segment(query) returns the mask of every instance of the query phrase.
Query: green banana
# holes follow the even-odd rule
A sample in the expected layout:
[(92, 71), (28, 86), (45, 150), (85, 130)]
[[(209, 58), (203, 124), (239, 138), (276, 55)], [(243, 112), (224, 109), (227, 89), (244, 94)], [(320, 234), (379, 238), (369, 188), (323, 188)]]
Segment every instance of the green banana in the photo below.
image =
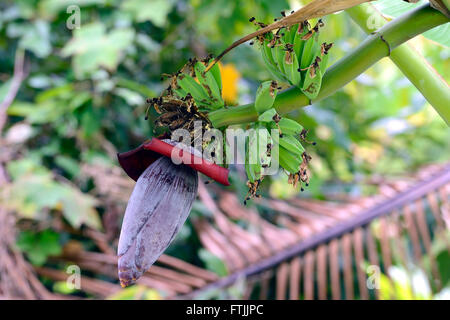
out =
[(258, 88), (256, 94), (255, 103), (254, 103), (256, 111), (261, 114), (270, 109), (274, 103), (277, 93), (277, 83), (273, 81), (267, 81), (262, 83)]
[(292, 32), (292, 27), (285, 27), (284, 32), (282, 32), (282, 41), (286, 44), (288, 44), (292, 43), (292, 35), (291, 30)]
[(289, 34), (289, 40), (288, 38), (286, 42), (289, 43), (294, 44), (295, 38), (297, 33), (298, 25), (299, 24), (295, 24), (290, 27)]
[(197, 62), (194, 66), (196, 76), (200, 83), (206, 91), (213, 103), (211, 104), (215, 107), (219, 107), (219, 108), (223, 106), (223, 102), (221, 96), (221, 92), (215, 78), (211, 72), (205, 72), (207, 67), (201, 62)]
[(258, 121), (265, 123), (273, 122), (273, 118), (277, 113), (277, 111), (273, 108), (271, 108), (263, 113), (258, 117)]
[(280, 146), (284, 148), (292, 153), (296, 156), (301, 158), (302, 153), (305, 151), (302, 145), (299, 140), (297, 140), (294, 136), (290, 135), (283, 134), (283, 136), (280, 136), (279, 142)]
[[(209, 71), (213, 76), (218, 87), (220, 92), (222, 92), (222, 80), (220, 71), (219, 64), (216, 63)], [(209, 64), (212, 62), (211, 60), (207, 63)]]
[(248, 180), (253, 183), (256, 179), (256, 177), (255, 173), (250, 165), (250, 154), (249, 149), (250, 151), (249, 145), (249, 141), (246, 141), (246, 147), (245, 164), (245, 168)]
[(263, 169), (260, 160), (258, 146), (258, 135), (256, 129), (250, 132), (248, 140), (248, 147), (247, 151), (248, 161), (248, 170), (250, 175), (249, 179), (251, 183), (261, 178)]
[[(309, 30), (306, 23), (303, 23), (298, 25), (297, 26), (294, 41), (293, 40), (294, 47), (294, 51), (300, 60), (303, 54), (303, 49), (306, 41), (301, 39)], [(297, 32), (300, 31), (300, 33)]]
[(325, 72), (327, 67), (328, 59), (329, 56), (327, 54), (322, 56), (321, 61), (319, 64), (319, 70), (322, 75), (322, 77)]
[(252, 126), (254, 130), (250, 132), (248, 139), (246, 142), (246, 156), (245, 167), (248, 179), (252, 183), (262, 178), (264, 173), (265, 169), (269, 167), (271, 163), (272, 156), (268, 154), (268, 145), (271, 145), (273, 142), (272, 138), (269, 132), (263, 123), (257, 122)]
[(270, 123), (270, 128), (273, 129), (277, 129), (278, 127), (279, 125), (279, 128), (283, 134), (290, 135), (297, 135), (301, 133), (304, 127), (295, 121), (287, 118), (280, 118), (282, 119), (278, 122), (278, 126), (277, 126), (275, 122)]
[(285, 69), (288, 76), (289, 80), (290, 83), (295, 86), (300, 86), (301, 80), (301, 73), (299, 69), (299, 65), (298, 60), (296, 53), (294, 51), (290, 52), (286, 52), (286, 55), (290, 54), (291, 55), (291, 59), (290, 64), (285, 61)]
[(318, 33), (315, 33), (314, 35), (307, 40), (304, 46), (301, 58), (300, 69), (304, 69), (311, 65), (316, 54), (320, 49), (320, 46), (318, 40)]
[(307, 70), (302, 88), (302, 92), (311, 100), (316, 98), (319, 93), (321, 87), (322, 79), (322, 73), (320, 69), (319, 65), (321, 61), (318, 56), (315, 61)]
[(268, 32), (270, 33), (265, 34), (263, 43), (262, 44), (262, 53), (264, 53), (272, 65), (275, 65), (275, 61), (272, 54), (271, 41), (273, 40), (274, 36), (272, 32)]
[(256, 177), (255, 173), (253, 172), (251, 168), (248, 160), (246, 159), (245, 163), (245, 167), (247, 178), (251, 183), (255, 182), (257, 180)]
[(267, 153), (267, 146), (272, 143), (271, 135), (270, 134), (266, 127), (262, 124), (258, 123), (254, 126), (257, 130), (258, 134), (257, 133), (258, 141), (258, 160), (262, 167), (265, 166), (269, 166), (271, 161), (271, 157)]
[(261, 55), (262, 53), (263, 60), (266, 66), (273, 77), (275, 79), (279, 81), (287, 82), (288, 81), (285, 76), (285, 75), (280, 72), (277, 68), (275, 63), (272, 60), (271, 62), (267, 56), (267, 53), (263, 50), (261, 50)]
[[(263, 48), (261, 49), (263, 59), (273, 77), (279, 80), (285, 81), (299, 88), (311, 100), (316, 98), (320, 91), (322, 81), (322, 77), (326, 70), (328, 59), (328, 51), (333, 44), (319, 44), (319, 28), (323, 27), (323, 22), (319, 19), (314, 28), (310, 29), (308, 21), (287, 28), (283, 27), (275, 34), (271, 32), (267, 33), (262, 43)], [(258, 103), (263, 109), (258, 108), (255, 102), (255, 107), (259, 114), (269, 109), (273, 104), (270, 100), (263, 100), (268, 103), (264, 104)]]
[(302, 161), (302, 158), (294, 155), (286, 149), (280, 145), (279, 148), (279, 161), (281, 166), (289, 172), (291, 173), (295, 173), (299, 171), (299, 168)]
[(281, 73), (286, 74), (284, 69), (284, 65), (285, 53), (284, 48), (283, 50), (284, 45), (278, 45), (273, 49), (274, 51), (274, 57), (276, 61), (276, 64), (278, 69)]
[(322, 74), (322, 76), (325, 72), (328, 64), (329, 55), (328, 52), (332, 46), (333, 45), (332, 43), (328, 44), (327, 43), (323, 43), (321, 46), (321, 62), (319, 63), (319, 67)]
[[(328, 58), (328, 50), (332, 46), (325, 43), (321, 45), (318, 44), (318, 35), (316, 32), (316, 35), (308, 40), (309, 41), (314, 38), (314, 42), (310, 50), (309, 55), (315, 58), (311, 62), (304, 75), (303, 84), (301, 88), (303, 93), (311, 100), (316, 98), (320, 91), (322, 80), (323, 73), (325, 72)], [(306, 45), (305, 48), (306, 51)]]
[(187, 93), (188, 92), (186, 92), (180, 87), (178, 88), (174, 88), (173, 91), (181, 98), (182, 98), (186, 97)]
[(278, 69), (281, 73), (285, 74), (284, 65), (285, 56), (285, 52), (284, 47), (285, 49), (285, 43), (281, 37), (278, 42), (279, 43), (276, 43), (274, 48), (272, 48), (272, 53), (273, 57)]
[(191, 94), (195, 101), (199, 106), (211, 107), (210, 98), (207, 94), (203, 87), (194, 80), (191, 76), (186, 74), (181, 74), (178, 78), (177, 82), (183, 91)]

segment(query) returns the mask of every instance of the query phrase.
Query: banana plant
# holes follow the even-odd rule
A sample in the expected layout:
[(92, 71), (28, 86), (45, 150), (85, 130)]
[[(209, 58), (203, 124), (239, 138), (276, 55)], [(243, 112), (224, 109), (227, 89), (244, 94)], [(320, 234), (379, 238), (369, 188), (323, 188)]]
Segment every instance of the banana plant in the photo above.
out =
[[(312, 158), (305, 152), (304, 143), (309, 143), (306, 136), (308, 131), (300, 124), (283, 116), (287, 112), (297, 109), (329, 96), (407, 40), (416, 35), (449, 21), (446, 15), (426, 5), (420, 7), (389, 23), (372, 35), (350, 54), (327, 69), (329, 51), (332, 47), (332, 43), (320, 43), (318, 35), (323, 24), (321, 19), (312, 28), (306, 20), (352, 7), (368, 0), (349, 0), (345, 1), (315, 0), (297, 11), (270, 25), (255, 23), (261, 28), (234, 43), (215, 59), (191, 60), (181, 70), (171, 77), (171, 86), (159, 97), (148, 101), (160, 115), (156, 122), (172, 131), (182, 127), (192, 132), (192, 123), (197, 119), (205, 120), (202, 130), (222, 129), (233, 124), (240, 124), (265, 133), (261, 135), (251, 135), (246, 144), (245, 167), (248, 178), (249, 193), (244, 201), (256, 196), (267, 166), (276, 159), (288, 176), (288, 181), (295, 186), (299, 184), (301, 190), (309, 184), (308, 165)], [(225, 185), (228, 185), (228, 169), (213, 163), (202, 160), (196, 165), (181, 162), (181, 166), (174, 165), (168, 158), (173, 154), (170, 147), (159, 145), (158, 139), (154, 138), (136, 150), (119, 155), (119, 161), (130, 176), (137, 181), (136, 185), (127, 207), (119, 245), (119, 275), (123, 287), (133, 283), (150, 267), (169, 245), (187, 218), (196, 194), (198, 182), (197, 170)], [(225, 105), (221, 95), (222, 85), (217, 61), (236, 46), (254, 38), (260, 43), (261, 56), (273, 78), (262, 83), (258, 89), (254, 104), (229, 108)], [(280, 92), (279, 81), (292, 85), (290, 89)], [(189, 158), (196, 157), (196, 150), (183, 150)], [(266, 133), (276, 129), (280, 135), (275, 139)], [(442, 115), (448, 123), (450, 114), (445, 110)], [(277, 154), (271, 153), (271, 146), (277, 145)], [(167, 145), (173, 145), (174, 141), (166, 141)]]

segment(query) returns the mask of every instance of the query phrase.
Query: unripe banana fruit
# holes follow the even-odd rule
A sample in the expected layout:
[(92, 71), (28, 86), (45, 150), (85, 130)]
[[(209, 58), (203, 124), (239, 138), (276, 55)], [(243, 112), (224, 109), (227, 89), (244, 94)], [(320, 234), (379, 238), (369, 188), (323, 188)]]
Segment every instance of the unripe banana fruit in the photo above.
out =
[(304, 149), (302, 145), (299, 140), (297, 140), (294, 136), (290, 135), (283, 134), (280, 138), (279, 140), (280, 146), (284, 148), (297, 157), (301, 158), (302, 155), (304, 151)]
[(304, 127), (297, 122), (293, 120), (286, 118), (282, 118), (278, 123), (278, 125), (280, 129), (283, 134), (292, 135), (298, 135), (302, 132), (303, 128)]
[(262, 83), (258, 88), (256, 93), (255, 104), (255, 108), (258, 114), (262, 114), (263, 113), (271, 108), (275, 100), (277, 93), (277, 89), (278, 85), (276, 81), (267, 81)]
[(261, 122), (265, 123), (269, 123), (274, 121), (274, 118), (277, 114), (276, 110), (273, 108), (271, 108), (263, 113), (258, 117), (258, 121)]
[[(185, 98), (187, 94), (190, 94), (199, 108), (205, 111), (211, 111), (216, 110), (224, 106), (224, 102), (221, 95), (222, 87), (220, 70), (217, 64), (210, 70), (206, 72), (206, 67), (204, 62), (194, 60), (185, 66), (186, 72), (179, 73), (176, 77), (176, 85), (173, 89), (176, 94), (181, 98)], [(190, 75), (195, 74), (196, 79)]]
[[(293, 25), (287, 28), (280, 28), (275, 34), (270, 32), (259, 38), (261, 45), (261, 53), (266, 66), (271, 74), (278, 80), (284, 81), (296, 86), (311, 100), (316, 98), (320, 91), (322, 81), (322, 77), (326, 69), (328, 60), (328, 51), (331, 47), (331, 44), (319, 44), (319, 29), (324, 25), (320, 18), (318, 22), (311, 30), (308, 22)], [(261, 111), (257, 110), (259, 114), (271, 107), (267, 107)]]

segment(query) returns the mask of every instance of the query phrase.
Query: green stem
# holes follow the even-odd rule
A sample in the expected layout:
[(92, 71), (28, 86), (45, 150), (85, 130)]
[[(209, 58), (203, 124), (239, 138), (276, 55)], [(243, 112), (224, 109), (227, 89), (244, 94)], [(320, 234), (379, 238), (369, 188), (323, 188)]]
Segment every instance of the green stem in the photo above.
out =
[[(318, 97), (313, 102), (321, 100), (332, 94), (365, 71), (376, 62), (389, 54), (387, 42), (391, 50), (419, 34), (449, 21), (441, 12), (433, 9), (427, 4), (415, 9), (388, 23), (375, 34), (368, 36), (355, 50), (340, 60), (329, 68), (324, 75), (322, 87)], [(253, 104), (240, 106), (226, 109), (221, 109), (210, 113), (209, 117), (215, 128), (222, 127), (229, 125), (245, 123), (255, 121), (258, 117)], [(274, 105), (280, 115), (311, 104), (306, 96), (302, 94), (298, 88), (293, 87), (277, 95)]]
[[(401, 45), (391, 52), (390, 58), (418, 90), (422, 93), (425, 98), (435, 109), (446, 122), (449, 126), (450, 114), (450, 90), (447, 83), (413, 46), (406, 43)], [(351, 17), (365, 32), (370, 33), (375, 31), (376, 27), (372, 29), (368, 27), (367, 21), (374, 18), (383, 24), (387, 23), (384, 17), (377, 11), (373, 5), (369, 4), (363, 4), (346, 10)]]
[(450, 10), (450, 0), (443, 0), (443, 2), (447, 9)]

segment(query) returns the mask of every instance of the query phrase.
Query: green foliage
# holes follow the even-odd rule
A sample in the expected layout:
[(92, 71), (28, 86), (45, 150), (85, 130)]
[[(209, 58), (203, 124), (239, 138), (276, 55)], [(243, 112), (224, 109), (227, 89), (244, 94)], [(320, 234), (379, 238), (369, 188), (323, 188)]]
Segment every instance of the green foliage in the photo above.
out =
[(77, 78), (83, 78), (102, 67), (110, 71), (115, 71), (122, 55), (122, 51), (131, 45), (134, 35), (134, 30), (130, 28), (119, 28), (106, 34), (105, 26), (100, 23), (92, 23), (79, 29), (75, 30), (73, 39), (67, 43), (61, 52), (63, 57), (74, 56), (73, 61), (73, 65)]
[(61, 183), (53, 180), (50, 172), (43, 167), (37, 165), (31, 160), (22, 160), (11, 162), (8, 167), (8, 171), (13, 179), (13, 184), (9, 185), (5, 190), (4, 197), (0, 197), (0, 202), (8, 208), (13, 209), (26, 218), (40, 220), (48, 219), (48, 213), (52, 210), (61, 211), (63, 215), (73, 227), (78, 228), (83, 224), (97, 229), (101, 228), (101, 223), (95, 207), (97, 203), (96, 199), (67, 184)]
[(49, 24), (44, 21), (40, 20), (35, 21), (27, 24), (17, 24), (13, 23), (8, 26), (7, 32), (10, 37), (20, 39), (18, 44), (21, 48), (29, 50), (35, 54), (38, 58), (44, 58), (48, 56), (51, 52), (52, 48), (50, 42), (50, 29)]
[(157, 290), (149, 289), (147, 287), (139, 285), (135, 285), (126, 288), (113, 295), (107, 298), (110, 300), (157, 300), (162, 299)]
[(198, 254), (200, 258), (204, 263), (206, 268), (207, 269), (215, 273), (220, 276), (226, 276), (228, 273), (225, 263), (218, 257), (214, 255), (210, 252), (204, 249), (199, 249)]
[(51, 230), (46, 230), (41, 232), (24, 231), (19, 234), (16, 244), (20, 250), (26, 253), (31, 263), (37, 266), (40, 266), (44, 264), (49, 256), (56, 255), (60, 254), (62, 250), (59, 240), (59, 235)]
[(68, 285), (67, 281), (58, 281), (53, 284), (53, 291), (59, 293), (69, 295), (74, 293), (78, 290)]
[[(2, 101), (11, 83), (16, 48), (26, 49), (27, 77), (23, 82), (14, 103), (10, 106), (4, 136), (17, 156), (7, 164), (11, 182), (0, 191), (0, 205), (15, 211), (21, 219), (47, 226), (57, 215), (75, 229), (85, 226), (101, 228), (101, 220), (111, 204), (93, 195), (100, 186), (83, 172), (83, 166), (100, 163), (109, 170), (117, 169), (116, 153), (134, 148), (154, 134), (152, 121), (144, 121), (145, 98), (158, 96), (170, 82), (160, 80), (161, 73), (175, 73), (193, 56), (203, 57), (210, 52), (217, 54), (236, 39), (254, 30), (254, 25), (248, 22), (250, 16), (269, 24), (283, 9), (290, 9), (288, 1), (258, 0), (187, 0), (173, 1), (67, 0), (17, 1), (8, 0), (0, 2), (0, 101)], [(313, 177), (307, 190), (309, 197), (323, 198), (329, 191), (350, 191), (354, 194), (365, 194), (371, 190), (358, 182), (373, 174), (393, 175), (412, 171), (424, 163), (447, 160), (450, 152), (450, 133), (445, 124), (397, 69), (385, 59), (334, 95), (303, 110), (291, 113), (278, 124), (288, 117), (310, 130), (310, 139), (318, 142), (317, 148), (307, 149), (312, 154), (311, 169)], [(224, 58), (223, 64), (233, 64), (240, 73), (238, 104), (251, 102), (261, 82), (274, 79), (258, 49), (243, 45), (234, 50)], [(325, 27), (319, 32), (335, 44), (329, 58), (330, 64), (341, 58), (366, 37), (343, 13), (325, 17)], [(40, 232), (23, 231), (17, 244), (34, 264), (42, 265), (50, 254), (58, 254), (62, 240), (73, 235), (58, 235), (46, 227)], [(220, 275), (228, 273), (222, 260), (201, 249), (189, 223), (168, 253), (194, 263), (206, 265), (208, 269)], [(416, 41), (429, 62), (448, 80), (449, 61), (448, 51), (421, 37)], [(287, 186), (286, 177), (265, 178), (262, 191), (286, 198), (299, 195)], [(81, 8), (81, 29), (66, 29), (66, 22), (70, 15), (65, 9), (73, 3)], [(154, 297), (131, 287), (115, 298)], [(243, 200), (246, 190), (237, 172), (232, 171), (235, 191)], [(207, 216), (207, 211), (198, 204), (193, 215)], [(426, 34), (440, 34), (441, 38), (432, 38), (443, 43), (445, 33), (436, 29)], [(70, 292), (61, 284), (56, 284), (53, 290), (63, 293)], [(219, 89), (229, 85), (224, 77)], [(113, 205), (123, 209), (123, 203), (118, 200)], [(301, 127), (292, 128), (292, 134), (298, 134)], [(155, 120), (156, 113), (151, 110), (150, 119)], [(85, 246), (94, 246), (83, 239)], [(437, 259), (446, 259), (441, 252)]]
[(140, 22), (151, 21), (155, 26), (160, 27), (164, 27), (167, 20), (167, 16), (171, 10), (173, 5), (173, 0), (155, 0), (151, 1), (141, 0), (131, 0), (129, 1), (124, 1), (120, 8), (125, 12), (131, 14), (136, 22)]

